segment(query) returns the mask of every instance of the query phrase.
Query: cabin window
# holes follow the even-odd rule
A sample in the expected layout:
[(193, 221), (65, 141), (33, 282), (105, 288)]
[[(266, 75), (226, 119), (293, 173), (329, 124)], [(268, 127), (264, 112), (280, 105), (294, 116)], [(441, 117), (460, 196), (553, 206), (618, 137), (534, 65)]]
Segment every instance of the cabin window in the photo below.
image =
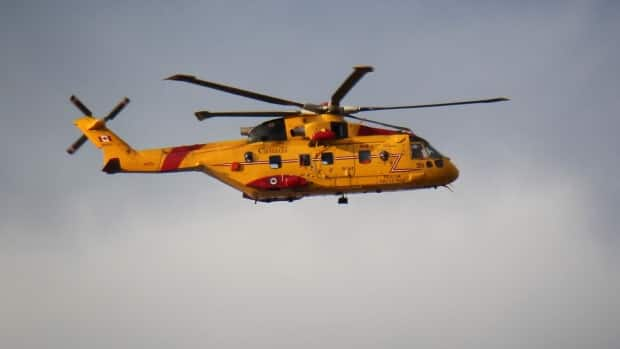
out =
[(244, 153), (244, 161), (248, 163), (250, 163), (254, 161), (254, 158), (253, 153), (249, 151)]
[(299, 154), (299, 166), (310, 166), (310, 154)]
[(334, 161), (333, 153), (331, 152), (325, 152), (321, 154), (321, 160), (323, 165), (332, 165)]
[(273, 155), (269, 157), (269, 160), (270, 168), (275, 169), (281, 168), (281, 156), (277, 155)]
[(360, 150), (358, 154), (358, 159), (360, 164), (367, 164), (371, 162), (371, 152), (368, 150)]
[(423, 145), (419, 143), (414, 143), (412, 144), (411, 145), (411, 158), (414, 159), (422, 159), (424, 158), (423, 149)]
[(309, 154), (300, 154), (299, 157), (299, 165), (302, 166), (310, 166), (311, 162), (311, 159)]

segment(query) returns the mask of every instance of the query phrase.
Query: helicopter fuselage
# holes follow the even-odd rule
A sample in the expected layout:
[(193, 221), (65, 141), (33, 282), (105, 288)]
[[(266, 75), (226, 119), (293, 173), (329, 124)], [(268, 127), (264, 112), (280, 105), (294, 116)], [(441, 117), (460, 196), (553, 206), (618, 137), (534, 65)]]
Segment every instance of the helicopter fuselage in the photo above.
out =
[[(309, 120), (305, 117), (269, 120), (253, 128), (246, 139), (143, 150), (134, 150), (103, 125), (99, 127), (93, 117), (84, 117), (76, 120), (76, 124), (104, 153), (104, 171), (110, 173), (128, 172), (147, 173), (163, 173), (189, 171), (201, 171), (241, 191), (245, 198), (263, 202), (296, 200), (306, 196), (374, 192), (428, 188), (448, 185), (458, 177), (458, 170), (451, 160), (438, 152), (425, 140), (413, 134), (369, 127), (354, 123), (343, 122), (338, 116), (325, 115)], [(316, 138), (317, 135), (332, 134), (332, 139)], [(305, 125), (306, 132), (299, 131), (299, 125)], [(325, 123), (329, 128), (314, 127)]]

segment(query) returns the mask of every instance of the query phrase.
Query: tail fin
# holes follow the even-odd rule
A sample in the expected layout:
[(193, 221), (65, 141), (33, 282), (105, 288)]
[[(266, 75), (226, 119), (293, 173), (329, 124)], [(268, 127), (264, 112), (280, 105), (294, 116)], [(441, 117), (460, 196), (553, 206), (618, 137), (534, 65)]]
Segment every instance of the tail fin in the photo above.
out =
[(89, 109), (80, 102), (76, 97), (72, 96), (71, 101), (84, 115), (73, 122), (83, 135), (67, 149), (67, 153), (74, 154), (87, 140), (103, 151), (104, 164), (103, 171), (109, 173), (125, 172), (152, 173), (176, 171), (189, 171), (196, 170), (198, 165), (194, 163), (182, 165), (181, 163), (188, 153), (202, 147), (203, 145), (184, 146), (168, 148), (160, 148), (140, 150), (135, 150), (107, 127), (107, 122), (113, 119), (129, 101), (126, 97), (104, 118), (100, 119), (93, 117)]
[(107, 128), (104, 119), (97, 119), (89, 116), (85, 116), (75, 120), (74, 124), (80, 129), (86, 138), (98, 148), (102, 150), (104, 155), (104, 162), (106, 162), (110, 159), (124, 157), (134, 152), (134, 149), (129, 146), (126, 142), (113, 132)]

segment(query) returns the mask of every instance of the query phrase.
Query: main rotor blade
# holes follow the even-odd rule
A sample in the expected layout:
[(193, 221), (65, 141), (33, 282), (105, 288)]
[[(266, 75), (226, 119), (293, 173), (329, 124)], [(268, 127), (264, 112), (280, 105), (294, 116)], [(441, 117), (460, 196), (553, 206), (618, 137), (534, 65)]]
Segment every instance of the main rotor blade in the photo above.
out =
[(194, 76), (181, 74), (179, 74), (166, 78), (166, 80), (182, 81), (218, 90), (237, 95), (274, 104), (296, 106), (301, 108), (305, 107), (303, 103), (288, 100), (263, 94), (217, 83), (199, 79)]
[(114, 119), (119, 112), (130, 102), (129, 98), (126, 97), (118, 103), (113, 110), (110, 111), (108, 115), (104, 118), (104, 122), (110, 121), (110, 120)]
[(497, 98), (474, 100), (459, 101), (442, 103), (428, 104), (415, 105), (403, 106), (384, 106), (364, 107), (360, 107), (354, 112), (373, 111), (384, 110), (407, 109), (424, 108), (445, 106), (458, 105), (472, 104), (481, 103), (490, 103), (504, 101), (508, 101), (510, 98), (502, 97), (497, 97)]
[(83, 114), (88, 116), (92, 116), (92, 112), (74, 95), (73, 94), (70, 98), (70, 100)]
[(350, 114), (346, 114), (345, 116), (356, 120), (362, 121), (379, 125), (396, 129), (402, 131), (408, 132), (411, 133), (412, 131), (408, 128), (390, 124), (377, 121), (360, 117), (355, 116)]
[(355, 66), (353, 71), (334, 93), (331, 98), (331, 106), (339, 106), (341, 101), (344, 97), (364, 75), (374, 70), (372, 66)]
[(299, 115), (303, 113), (300, 109), (296, 111), (233, 111), (221, 112), (199, 111), (195, 113), (195, 115), (199, 121), (209, 118), (216, 117), (282, 117), (286, 116)]

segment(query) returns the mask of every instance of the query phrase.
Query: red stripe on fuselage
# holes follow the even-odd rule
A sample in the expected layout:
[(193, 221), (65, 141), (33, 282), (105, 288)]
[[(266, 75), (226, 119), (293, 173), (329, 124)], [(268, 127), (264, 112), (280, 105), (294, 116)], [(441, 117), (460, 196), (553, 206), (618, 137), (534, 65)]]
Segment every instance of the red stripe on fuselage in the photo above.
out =
[(179, 166), (183, 160), (190, 152), (198, 149), (202, 147), (202, 144), (194, 144), (196, 145), (181, 146), (172, 148), (170, 152), (166, 156), (161, 167), (161, 171), (169, 171), (178, 169)]
[(379, 128), (371, 127), (363, 125), (360, 125), (357, 136), (381, 135), (387, 135), (402, 134), (398, 131), (392, 130)]

